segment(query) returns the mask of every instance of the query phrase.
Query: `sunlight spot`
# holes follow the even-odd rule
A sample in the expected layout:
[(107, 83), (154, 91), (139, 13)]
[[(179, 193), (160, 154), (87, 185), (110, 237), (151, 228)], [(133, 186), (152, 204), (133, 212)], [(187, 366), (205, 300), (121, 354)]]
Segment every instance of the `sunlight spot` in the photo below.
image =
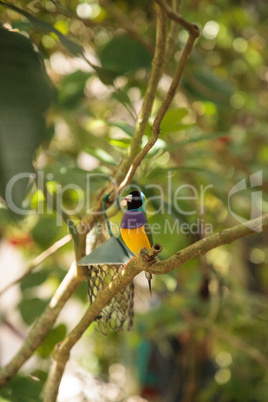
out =
[(247, 97), (245, 93), (241, 91), (236, 91), (235, 94), (231, 96), (230, 101), (231, 106), (235, 108), (236, 109), (240, 109), (245, 105), (247, 98)]
[(121, 76), (117, 77), (114, 81), (114, 85), (118, 88), (123, 88), (128, 82), (127, 78), (123, 76)]
[(232, 44), (232, 45), (235, 51), (240, 52), (238, 53), (243, 53), (247, 50), (248, 46), (248, 44), (246, 40), (243, 38), (239, 37), (235, 39), (234, 40)]
[(83, 152), (80, 152), (77, 158), (77, 164), (79, 168), (90, 171), (97, 168), (100, 164), (99, 160), (98, 160), (89, 154), (85, 152), (81, 151)]
[(70, 373), (66, 373), (63, 377), (60, 385), (59, 392), (59, 401), (63, 401), (67, 399), (68, 398), (73, 398), (78, 395), (79, 395), (82, 390), (82, 385), (80, 381), (74, 374)]
[(81, 18), (90, 18), (92, 14), (92, 6), (87, 3), (82, 3), (77, 6), (76, 11), (77, 15)]
[(192, 106), (194, 111), (197, 115), (201, 116), (205, 114), (205, 107), (203, 103), (199, 101), (194, 101), (196, 102), (193, 102)]
[(169, 291), (171, 291), (169, 292), (175, 291), (176, 288), (178, 284), (176, 279), (170, 276), (167, 276), (166, 280), (165, 281), (166, 286), (168, 290)]
[(221, 369), (216, 372), (215, 377), (214, 377), (217, 383), (222, 385), (227, 383), (231, 378), (231, 373), (230, 369), (226, 368), (222, 369)]
[(178, 35), (178, 37), (181, 43), (184, 44), (187, 42), (189, 34), (188, 36), (188, 34), (186, 30), (181, 30)]
[(103, 394), (104, 394), (108, 401), (115, 401), (122, 400), (122, 390), (117, 386), (114, 384), (105, 384), (103, 387)]
[(261, 79), (267, 82), (268, 82), (268, 67), (267, 67), (263, 65), (258, 69), (258, 73)]
[(230, 353), (225, 351), (221, 351), (216, 355), (215, 359), (216, 363), (222, 368), (225, 368), (231, 365), (232, 361), (232, 357)]
[(216, 279), (212, 279), (209, 283), (209, 289), (210, 293), (215, 294), (217, 294), (218, 290), (218, 281)]
[(56, 43), (55, 39), (52, 36), (48, 35), (44, 35), (42, 38), (42, 44), (43, 44), (45, 48), (49, 49), (53, 49), (51, 48), (55, 47)]
[(10, 23), (5, 23), (4, 22), (3, 27), (9, 30), (13, 30), (13, 29)]
[(254, 248), (251, 252), (250, 255), (250, 261), (255, 264), (259, 264), (263, 263), (265, 259), (265, 255), (264, 251), (258, 248)]
[(105, 85), (96, 77), (91, 77), (93, 78), (88, 79), (86, 83), (85, 91), (85, 95), (88, 96), (93, 96), (97, 98), (98, 99), (105, 99), (111, 93), (111, 89), (109, 88)]
[(122, 384), (120, 383), (124, 382), (126, 375), (126, 371), (125, 367), (121, 364), (117, 363), (113, 364), (109, 367), (109, 372), (111, 381), (116, 383), (118, 384)]
[(128, 90), (128, 95), (131, 101), (132, 102), (136, 102), (140, 100), (141, 96), (141, 92), (139, 88), (137, 87), (133, 87)]
[(202, 32), (203, 36), (207, 39), (215, 39), (219, 32), (219, 25), (216, 21), (210, 20), (212, 21), (208, 21), (205, 25)]
[(97, 33), (96, 33), (94, 38), (95, 42), (98, 46), (104, 46), (111, 38), (107, 32), (101, 31)]

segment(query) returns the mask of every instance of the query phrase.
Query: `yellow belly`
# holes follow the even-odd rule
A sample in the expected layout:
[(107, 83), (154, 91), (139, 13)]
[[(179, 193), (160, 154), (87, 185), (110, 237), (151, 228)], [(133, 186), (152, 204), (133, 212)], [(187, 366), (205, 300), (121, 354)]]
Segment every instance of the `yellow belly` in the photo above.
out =
[(149, 240), (145, 231), (145, 230), (144, 226), (142, 226), (136, 229), (124, 229), (120, 228), (120, 231), (123, 239), (128, 248), (132, 251), (132, 253), (136, 255), (140, 252), (141, 248), (145, 247), (149, 250), (151, 247)]

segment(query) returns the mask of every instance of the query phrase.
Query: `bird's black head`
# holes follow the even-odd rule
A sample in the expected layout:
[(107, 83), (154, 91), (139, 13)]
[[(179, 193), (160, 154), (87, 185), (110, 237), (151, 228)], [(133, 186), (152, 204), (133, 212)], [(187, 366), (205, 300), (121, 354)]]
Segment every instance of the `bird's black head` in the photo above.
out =
[(133, 191), (125, 197), (125, 200), (127, 200), (127, 209), (130, 210), (139, 209), (143, 207), (144, 199), (145, 199), (144, 194), (139, 191)]

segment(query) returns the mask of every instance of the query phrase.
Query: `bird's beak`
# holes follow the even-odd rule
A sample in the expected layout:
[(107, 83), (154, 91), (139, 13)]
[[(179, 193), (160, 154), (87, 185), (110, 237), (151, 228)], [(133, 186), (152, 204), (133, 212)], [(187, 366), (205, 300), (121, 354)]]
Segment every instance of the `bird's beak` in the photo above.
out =
[(132, 195), (130, 194), (128, 195), (125, 197), (124, 196), (124, 200), (128, 201), (126, 202), (131, 202), (132, 200)]
[(127, 206), (127, 202), (131, 202), (132, 200), (132, 195), (130, 194), (125, 197), (123, 199), (120, 204), (121, 208), (125, 208)]

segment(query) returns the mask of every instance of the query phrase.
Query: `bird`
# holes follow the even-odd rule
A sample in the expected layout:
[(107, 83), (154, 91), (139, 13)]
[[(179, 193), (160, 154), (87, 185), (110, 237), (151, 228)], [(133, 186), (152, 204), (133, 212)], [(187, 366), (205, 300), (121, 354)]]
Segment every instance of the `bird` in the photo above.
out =
[[(123, 241), (134, 255), (137, 256), (142, 248), (146, 247), (148, 251), (153, 245), (153, 240), (151, 230), (147, 218), (145, 209), (146, 199), (145, 195), (140, 191), (135, 190), (131, 192), (123, 199), (127, 201), (127, 209), (124, 214), (120, 226), (120, 231)], [(150, 293), (152, 295), (151, 283), (152, 279), (152, 274), (148, 272), (144, 272), (148, 282)]]

